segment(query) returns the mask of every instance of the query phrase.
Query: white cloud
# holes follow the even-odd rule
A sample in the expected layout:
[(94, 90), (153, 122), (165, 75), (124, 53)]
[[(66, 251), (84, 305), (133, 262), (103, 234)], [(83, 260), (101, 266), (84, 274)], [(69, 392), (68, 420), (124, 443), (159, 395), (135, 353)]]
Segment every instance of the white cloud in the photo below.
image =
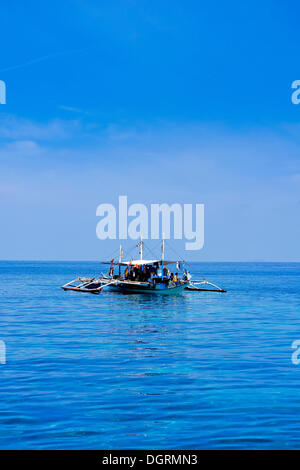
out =
[(18, 139), (26, 140), (29, 139), (43, 140), (58, 139), (66, 139), (81, 129), (81, 125), (78, 120), (66, 121), (57, 119), (44, 123), (40, 123), (27, 119), (15, 117), (14, 115), (0, 115), (0, 138), (17, 140)]
[(61, 109), (65, 111), (81, 114), (90, 114), (86, 111), (76, 107), (70, 106), (61, 105), (60, 107), (59, 105), (59, 109)]

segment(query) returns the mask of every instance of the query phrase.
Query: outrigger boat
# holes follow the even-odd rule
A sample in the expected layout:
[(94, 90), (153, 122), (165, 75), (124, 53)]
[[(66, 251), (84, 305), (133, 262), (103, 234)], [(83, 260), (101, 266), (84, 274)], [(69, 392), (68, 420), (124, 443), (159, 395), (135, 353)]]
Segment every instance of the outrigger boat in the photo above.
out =
[[(185, 289), (192, 291), (204, 291), (227, 292), (215, 285), (205, 280), (192, 280), (189, 272), (185, 269), (180, 277), (177, 271), (174, 276), (169, 270), (168, 265), (175, 264), (178, 271), (184, 262), (165, 260), (164, 254), (165, 250), (165, 240), (162, 241), (162, 248), (161, 259), (144, 260), (143, 255), (143, 251), (144, 243), (142, 239), (136, 246), (140, 247), (140, 259), (123, 261), (123, 251), (120, 245), (119, 261), (115, 263), (114, 259), (109, 262), (105, 262), (102, 264), (110, 264), (109, 274), (103, 274), (97, 278), (78, 277), (62, 286), (63, 291), (68, 290), (87, 293), (98, 294), (102, 291), (104, 287), (108, 287), (112, 290), (127, 293), (177, 294)], [(118, 267), (118, 274), (114, 274), (115, 267)], [(205, 285), (205, 287), (197, 287), (201, 285)], [(121, 271), (123, 266), (124, 272)], [(211, 286), (211, 288), (206, 287)]]

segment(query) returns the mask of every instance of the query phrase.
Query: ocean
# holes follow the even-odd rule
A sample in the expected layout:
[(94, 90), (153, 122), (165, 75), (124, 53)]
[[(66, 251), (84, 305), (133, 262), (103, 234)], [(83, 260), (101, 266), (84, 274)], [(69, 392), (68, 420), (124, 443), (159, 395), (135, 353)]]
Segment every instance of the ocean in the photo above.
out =
[(126, 295), (104, 290), (99, 296), (63, 291), (60, 286), (79, 275), (98, 275), (104, 268), (92, 262), (1, 262), (0, 267), (0, 340), (6, 344), (6, 363), (0, 365), (0, 449), (294, 449), (300, 446), (300, 366), (292, 362), (292, 342), (300, 339), (300, 263), (193, 263), (194, 278), (204, 277), (226, 289), (227, 293), (185, 291), (181, 294), (165, 296), (141, 294)]

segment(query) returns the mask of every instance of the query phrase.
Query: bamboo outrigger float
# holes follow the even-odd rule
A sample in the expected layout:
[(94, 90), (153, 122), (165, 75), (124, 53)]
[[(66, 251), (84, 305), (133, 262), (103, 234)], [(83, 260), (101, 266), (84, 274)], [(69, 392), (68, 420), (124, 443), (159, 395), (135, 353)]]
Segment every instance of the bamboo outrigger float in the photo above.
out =
[[(162, 248), (161, 259), (157, 259), (147, 260), (143, 259), (143, 249), (144, 243), (142, 239), (136, 246), (140, 247), (140, 259), (127, 261), (123, 261), (123, 253), (121, 245), (120, 247), (119, 261), (114, 264), (114, 259), (103, 264), (110, 264), (109, 275), (103, 274), (97, 278), (78, 277), (62, 286), (63, 291), (68, 290), (85, 293), (98, 294), (107, 287), (113, 290), (125, 293), (141, 293), (164, 294), (174, 294), (184, 291), (182, 290), (197, 291), (227, 292), (225, 290), (205, 280), (192, 280), (189, 272), (184, 270), (182, 277), (179, 277), (178, 272), (174, 275), (170, 271), (167, 266), (176, 263), (176, 267), (179, 271), (181, 261), (173, 261), (165, 260), (164, 255), (165, 242), (162, 240)], [(120, 268), (118, 274), (113, 274), (116, 267)], [(126, 268), (122, 274), (121, 267)], [(211, 288), (206, 287), (211, 286)]]

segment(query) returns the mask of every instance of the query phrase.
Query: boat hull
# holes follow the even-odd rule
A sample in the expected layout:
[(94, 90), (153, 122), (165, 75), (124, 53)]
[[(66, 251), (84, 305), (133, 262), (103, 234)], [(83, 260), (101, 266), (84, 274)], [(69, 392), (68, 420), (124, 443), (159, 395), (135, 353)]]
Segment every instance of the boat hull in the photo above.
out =
[(177, 286), (165, 288), (158, 288), (148, 287), (129, 285), (113, 285), (109, 286), (111, 290), (112, 290), (124, 293), (128, 293), (157, 294), (168, 295), (181, 293), (185, 290), (186, 284), (182, 284)]

